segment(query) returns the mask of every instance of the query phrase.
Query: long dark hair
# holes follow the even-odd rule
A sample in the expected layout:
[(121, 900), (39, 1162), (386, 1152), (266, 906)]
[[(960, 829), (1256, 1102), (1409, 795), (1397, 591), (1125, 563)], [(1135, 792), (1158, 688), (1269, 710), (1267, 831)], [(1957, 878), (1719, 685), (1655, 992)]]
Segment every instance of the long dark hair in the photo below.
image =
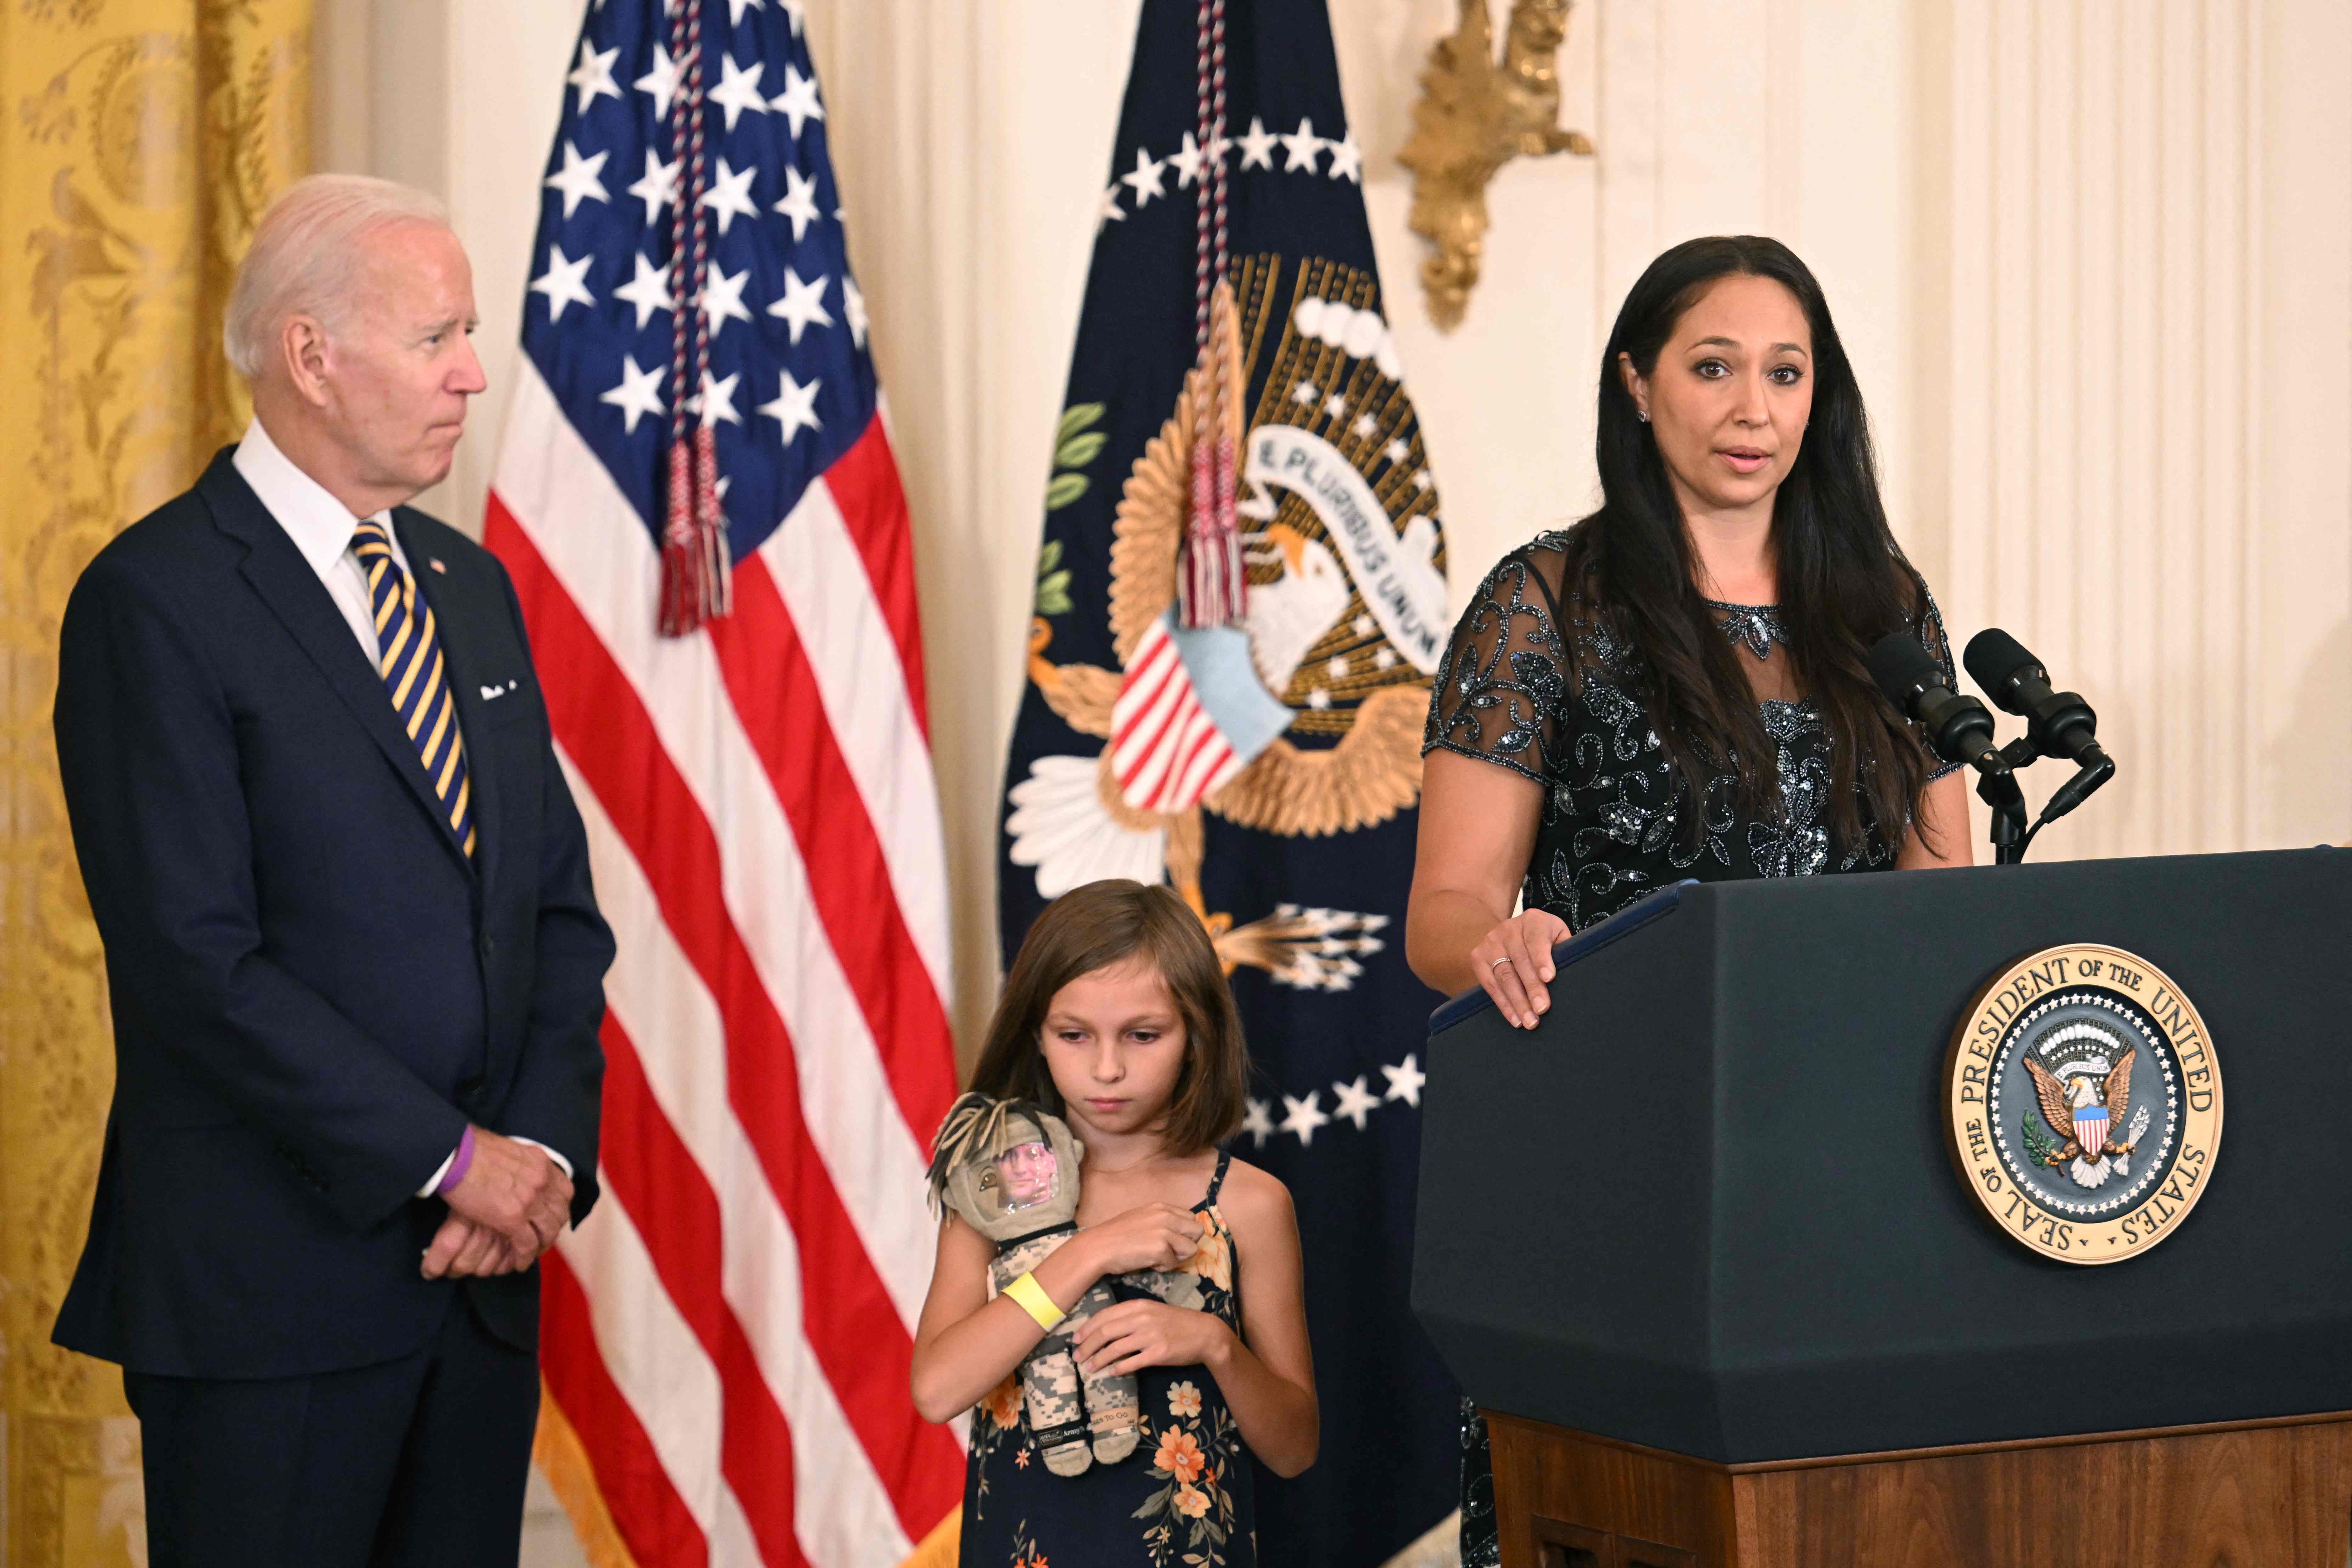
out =
[(1567, 574), (1640, 655), (1644, 698), (1687, 797), (1704, 803), (1707, 778), (1736, 765), (1741, 803), (1753, 813), (1769, 810), (1776, 757), (1748, 680), (1696, 585), (1693, 546), (1651, 428), (1641, 420), (1619, 367), (1621, 353), (1646, 380), (1683, 314), (1720, 278), (1746, 274), (1779, 281), (1800, 301), (1812, 334), (1813, 405), (1799, 454), (1776, 494), (1772, 527), (1779, 600), (1796, 683), (1822, 713), (1832, 739), (1831, 827), (1840, 844), (1894, 851), (1909, 827), (1929, 768), (1920, 743), (1867, 674), (1865, 651), (1880, 636), (1925, 621), (1927, 590), (1894, 540), (1882, 505), (1860, 390), (1819, 284), (1805, 264), (1777, 239), (1742, 235), (1686, 240), (1656, 258), (1627, 294), (1601, 358), (1596, 451), (1604, 504), (1571, 529)]

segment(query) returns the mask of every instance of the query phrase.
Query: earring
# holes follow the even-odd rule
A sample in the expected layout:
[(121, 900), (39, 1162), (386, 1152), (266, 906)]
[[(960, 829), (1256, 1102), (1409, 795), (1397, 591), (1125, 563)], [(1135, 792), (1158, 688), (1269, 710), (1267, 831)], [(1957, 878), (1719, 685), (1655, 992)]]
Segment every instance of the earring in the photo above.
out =
[(1646, 411), (1637, 409), (1637, 419), (1645, 424), (1650, 423), (1650, 416)]

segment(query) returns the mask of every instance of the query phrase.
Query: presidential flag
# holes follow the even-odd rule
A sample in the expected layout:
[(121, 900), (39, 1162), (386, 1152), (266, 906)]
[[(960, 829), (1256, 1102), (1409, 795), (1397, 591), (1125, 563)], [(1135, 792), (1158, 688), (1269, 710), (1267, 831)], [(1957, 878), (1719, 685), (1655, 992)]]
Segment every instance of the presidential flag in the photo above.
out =
[(620, 945), (608, 986), (602, 1203), (544, 1261), (541, 1458), (601, 1563), (893, 1565), (959, 1504), (961, 1461), (953, 1436), (918, 1418), (908, 1390), (911, 1339), (933, 1252), (923, 1194), (924, 1151), (953, 1093), (944, 863), (927, 730), (908, 518), (880, 410), (863, 301), (848, 268), (824, 113), (795, 0), (597, 0), (587, 8), (544, 181), (514, 391), (487, 512), (486, 540), (511, 574), (541, 674), (556, 746), (589, 829), (597, 893)]
[(1007, 961), (1045, 901), (1087, 881), (1114, 875), (1170, 883), (1198, 912), (1230, 969), (1258, 1071), (1237, 1152), (1282, 1178), (1297, 1200), (1323, 1415), (1320, 1459), (1298, 1480), (1258, 1479), (1260, 1562), (1370, 1568), (1442, 1520), (1454, 1507), (1459, 1462), (1454, 1389), (1408, 1306), (1426, 991), (1403, 965), (1400, 936), (1412, 864), (1428, 686), (1449, 627), (1439, 497), (1389, 328), (1361, 196), (1362, 153), (1347, 122), (1323, 0), (1145, 0), (1050, 474), (1024, 690), (1008, 768), (1000, 866), (1002, 930)]

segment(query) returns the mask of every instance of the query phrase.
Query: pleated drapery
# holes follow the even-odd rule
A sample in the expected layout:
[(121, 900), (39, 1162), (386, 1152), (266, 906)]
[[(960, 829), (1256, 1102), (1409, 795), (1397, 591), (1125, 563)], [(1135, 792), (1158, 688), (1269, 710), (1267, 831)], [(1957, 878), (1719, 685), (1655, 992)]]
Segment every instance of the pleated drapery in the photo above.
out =
[(123, 1404), (116, 1368), (52, 1347), (47, 1337), (86, 1234), (113, 1073), (102, 960), (68, 833), (50, 730), (59, 620), (71, 584), (88, 560), (122, 527), (190, 484), (217, 447), (237, 437), (249, 410), (220, 346), (220, 317), (235, 267), (262, 207), (310, 163), (310, 0), (19, 0), (0, 12), (0, 337), (9, 354), (0, 396), (0, 809), (6, 820), (0, 844), (0, 1452), (5, 1462), (0, 1560), (22, 1568), (111, 1568), (147, 1562), (137, 1426)]

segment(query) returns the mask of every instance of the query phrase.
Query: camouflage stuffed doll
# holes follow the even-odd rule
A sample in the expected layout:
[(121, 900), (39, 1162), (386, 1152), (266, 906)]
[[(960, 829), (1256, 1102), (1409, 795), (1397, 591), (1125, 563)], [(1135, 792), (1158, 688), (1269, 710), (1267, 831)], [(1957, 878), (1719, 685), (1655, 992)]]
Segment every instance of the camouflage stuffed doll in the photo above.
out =
[[(991, 1298), (1035, 1268), (1075, 1234), (1082, 1148), (1061, 1120), (1034, 1104), (966, 1093), (955, 1102), (942, 1124), (929, 1173), (932, 1196), (999, 1247), (991, 1267)], [(1115, 1300), (1106, 1281), (1097, 1280), (1026, 1356), (1018, 1373), (1032, 1435), (1049, 1471), (1066, 1477), (1084, 1473), (1096, 1459), (1110, 1464), (1127, 1458), (1138, 1445), (1139, 1402), (1135, 1377), (1080, 1372), (1073, 1354), (1072, 1337), (1083, 1323)]]

